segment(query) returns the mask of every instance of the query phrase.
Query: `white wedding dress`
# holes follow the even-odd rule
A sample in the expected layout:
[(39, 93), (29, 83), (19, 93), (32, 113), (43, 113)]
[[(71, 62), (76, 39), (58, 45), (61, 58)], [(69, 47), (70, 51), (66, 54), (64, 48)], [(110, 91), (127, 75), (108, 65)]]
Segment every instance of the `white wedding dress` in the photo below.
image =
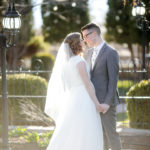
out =
[(90, 79), (89, 67), (87, 63), (82, 57), (78, 56), (74, 56), (72, 57), (71, 57), (63, 73), (63, 78), (65, 85), (65, 91), (66, 91), (62, 98), (63, 100), (63, 106), (61, 106), (61, 110), (58, 117), (56, 127), (49, 144), (47, 148), (47, 150), (103, 150), (103, 135), (101, 121), (99, 112), (97, 111), (94, 103), (90, 97), (83, 83), (76, 67), (76, 66), (80, 61), (84, 61), (86, 65), (87, 71)]

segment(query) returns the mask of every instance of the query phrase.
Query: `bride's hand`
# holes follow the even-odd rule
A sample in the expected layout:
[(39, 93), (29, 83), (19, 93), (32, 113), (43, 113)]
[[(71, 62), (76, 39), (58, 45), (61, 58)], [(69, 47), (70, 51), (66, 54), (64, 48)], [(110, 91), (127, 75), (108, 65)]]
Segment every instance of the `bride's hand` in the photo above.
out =
[(101, 104), (99, 102), (96, 106), (97, 111), (99, 112), (103, 112), (103, 108)]

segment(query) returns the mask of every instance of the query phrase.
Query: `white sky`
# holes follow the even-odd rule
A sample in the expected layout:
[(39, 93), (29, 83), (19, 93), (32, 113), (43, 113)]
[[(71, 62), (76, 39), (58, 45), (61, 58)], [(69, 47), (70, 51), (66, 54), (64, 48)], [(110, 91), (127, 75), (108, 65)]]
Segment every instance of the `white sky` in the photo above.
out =
[[(107, 2), (107, 0), (89, 0), (88, 5), (89, 5), (90, 15), (91, 22), (94, 22), (100, 25), (102, 25), (105, 21), (105, 16), (108, 9)], [(41, 9), (40, 6), (37, 6), (33, 8), (34, 22), (34, 28), (36, 29), (40, 28), (42, 24), (42, 20), (41, 13), (40, 14)], [(32, 0), (35, 6), (35, 4), (39, 4), (44, 0)]]
[[(34, 28), (37, 29), (41, 27), (43, 23), (42, 21), (41, 10), (41, 6), (39, 5), (33, 8), (34, 25)], [(43, 0), (32, 0), (33, 5), (39, 4), (42, 3)]]
[(88, 2), (89, 6), (90, 14), (91, 21), (97, 23), (101, 25), (105, 22), (105, 19), (106, 13), (108, 10), (107, 0), (89, 0), (89, 4)]

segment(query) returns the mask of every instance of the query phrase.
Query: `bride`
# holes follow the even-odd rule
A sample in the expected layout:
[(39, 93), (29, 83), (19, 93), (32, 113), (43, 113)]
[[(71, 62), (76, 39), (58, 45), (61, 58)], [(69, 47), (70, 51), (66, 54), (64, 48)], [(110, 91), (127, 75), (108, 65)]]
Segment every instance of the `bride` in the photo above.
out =
[(52, 73), (49, 83), (46, 102), (45, 109), (45, 113), (55, 120), (56, 127), (49, 144), (46, 150), (103, 150), (103, 134), (100, 115), (99, 116), (99, 112), (102, 112), (102, 108), (95, 94), (94, 88), (90, 80), (90, 71), (89, 67), (87, 63), (80, 55), (83, 50), (82, 48), (83, 42), (82, 42), (80, 33), (76, 32), (67, 35), (60, 47), (56, 59)]

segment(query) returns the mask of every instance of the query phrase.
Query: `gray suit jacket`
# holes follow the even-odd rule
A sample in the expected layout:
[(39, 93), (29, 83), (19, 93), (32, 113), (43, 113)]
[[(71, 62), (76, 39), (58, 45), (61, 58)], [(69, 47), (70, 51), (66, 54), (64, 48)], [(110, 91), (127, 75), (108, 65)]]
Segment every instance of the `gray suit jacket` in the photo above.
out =
[[(97, 57), (95, 63), (93, 70), (91, 68), (91, 80), (94, 85), (96, 91), (96, 95), (100, 103), (103, 103), (111, 105), (117, 105), (119, 102), (119, 95), (117, 90), (117, 86), (119, 67), (119, 57), (116, 51), (109, 46), (105, 43), (100, 51), (100, 52)], [(89, 52), (88, 63), (91, 58), (93, 50), (90, 50)]]

